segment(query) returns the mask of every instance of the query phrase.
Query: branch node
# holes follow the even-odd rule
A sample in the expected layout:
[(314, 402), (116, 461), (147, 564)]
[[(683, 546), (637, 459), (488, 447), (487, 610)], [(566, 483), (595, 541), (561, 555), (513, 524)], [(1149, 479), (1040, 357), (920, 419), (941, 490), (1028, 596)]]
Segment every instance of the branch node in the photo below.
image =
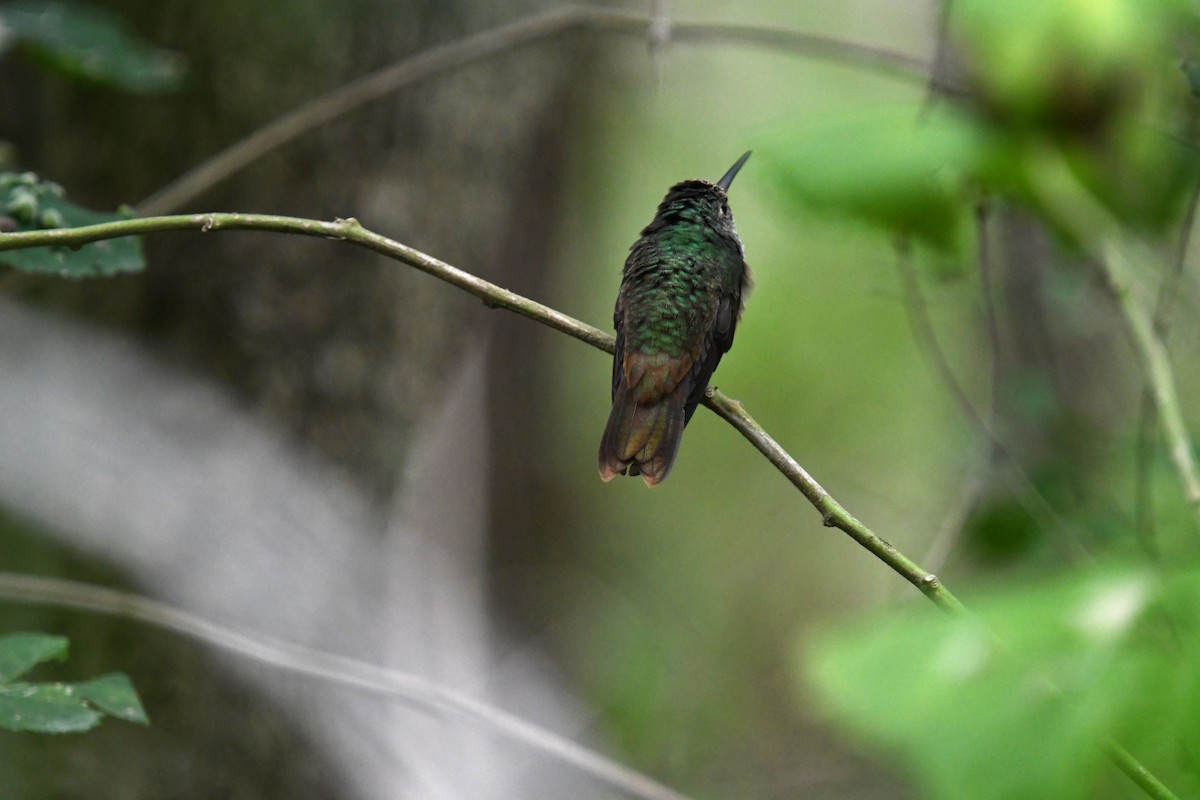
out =
[(356, 218), (352, 216), (344, 218), (339, 217), (335, 219), (333, 224), (337, 229), (337, 234), (331, 238), (341, 240), (345, 240), (350, 233), (362, 230), (362, 226)]

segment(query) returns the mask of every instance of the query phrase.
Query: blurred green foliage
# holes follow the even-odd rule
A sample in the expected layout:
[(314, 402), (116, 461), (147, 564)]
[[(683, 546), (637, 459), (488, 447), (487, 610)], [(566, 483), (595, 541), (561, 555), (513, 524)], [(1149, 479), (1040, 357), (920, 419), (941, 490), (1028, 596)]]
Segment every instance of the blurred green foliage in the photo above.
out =
[(113, 673), (79, 683), (34, 683), (16, 680), (37, 665), (50, 660), (66, 660), (69, 642), (63, 637), (29, 633), (16, 633), (0, 637), (0, 727), (12, 731), (25, 731), (45, 733), (80, 733), (96, 727), (105, 715), (142, 724), (150, 723), (130, 680), (123, 674)]
[(1101, 777), (1105, 751), (1114, 739), (1151, 763), (1156, 771), (1194, 789), (1200, 753), (1195, 722), (1200, 716), (1200, 675), (1194, 668), (1200, 655), (1200, 573), (1188, 572), (1162, 577), (1144, 568), (1126, 566), (1084, 570), (1037, 584), (1022, 584), (968, 599), (971, 615), (946, 616), (921, 607), (895, 612), (816, 639), (806, 659), (808, 674), (832, 714), (856, 731), (901, 757), (931, 798), (979, 798), (1051, 797), (1062, 800), (1092, 796)]
[(1160, 231), (1178, 219), (1181, 200), (1196, 175), (1196, 150), (1158, 129), (1163, 117), (1178, 122), (1189, 87), (1172, 54), (1178, 30), (1195, 30), (1198, 22), (1170, 0), (1022, 0), (1010, 3), (969, 0), (954, 4), (949, 35), (965, 55), (966, 67), (949, 99), (932, 98), (885, 110), (856, 111), (814, 122), (811, 118), (782, 129), (769, 139), (763, 155), (771, 161), (772, 176), (794, 204), (837, 212), (878, 225), (897, 237), (911, 237), (960, 256), (966, 251), (970, 203), (981, 194), (1002, 194), (1041, 213), (1049, 224), (1065, 233), (1056, 209), (1048, 207), (1038, 183), (1048, 157), (1066, 160), (1076, 180), (1123, 224)]
[(901, 237), (915, 236), (941, 250), (961, 254), (967, 251), (972, 232), (971, 193), (966, 178), (979, 172), (979, 161), (988, 149), (987, 132), (967, 116), (945, 108), (923, 115), (914, 103), (852, 110), (812, 124), (781, 129), (767, 144), (765, 170), (793, 200), (883, 226)]
[(178, 89), (184, 74), (183, 62), (178, 55), (146, 43), (132, 34), (123, 19), (93, 5), (59, 0), (17, 0), (0, 7), (0, 54), (14, 46), (20, 47), (36, 60), (72, 78), (129, 92), (146, 93)]
[(1156, 72), (1171, 64), (1169, 36), (1182, 19), (1180, 4), (1174, 0), (1009, 0), (1000, 4), (991, 0), (956, 0), (952, 13), (953, 37), (966, 56), (967, 86), (982, 115), (1005, 129), (1033, 129), (1087, 136), (1104, 128), (1124, 113), (1137, 110), (1153, 88)]
[[(949, 34), (965, 55), (963, 95), (949, 108), (914, 103), (888, 117), (853, 115), (833, 125), (802, 123), (768, 143), (776, 179), (794, 205), (834, 211), (946, 250), (960, 248), (973, 194), (1000, 195), (1037, 213), (1045, 224), (1093, 253), (1113, 227), (1080, 225), (1077, 204), (1098, 203), (1129, 236), (1166, 229), (1180, 218), (1182, 197), (1196, 179), (1194, 149), (1156, 128), (1162, 119), (1183, 120), (1190, 114), (1186, 76), (1172, 59), (1177, 34), (1198, 27), (1178, 3), (1123, 0), (964, 0), (954, 3)], [(1199, 770), (1195, 720), (1200, 718), (1200, 681), (1194, 668), (1200, 655), (1200, 575), (1127, 565), (1109, 569), (1080, 569), (1034, 586), (1023, 582), (971, 601), (972, 615), (946, 618), (921, 607), (816, 639), (807, 656), (808, 674), (833, 718), (899, 756), (929, 797), (939, 798), (1090, 797), (1101, 781), (1105, 750), (1114, 738), (1182, 785)], [(989, 542), (1012, 558), (1032, 549), (1037, 528), (1021, 506), (1002, 498), (977, 508), (968, 530), (976, 543)], [(1104, 533), (1088, 543), (1128, 553), (1137, 537), (1131, 525), (1111, 519), (1088, 524)], [(1045, 190), (1061, 163), (1075, 193)]]

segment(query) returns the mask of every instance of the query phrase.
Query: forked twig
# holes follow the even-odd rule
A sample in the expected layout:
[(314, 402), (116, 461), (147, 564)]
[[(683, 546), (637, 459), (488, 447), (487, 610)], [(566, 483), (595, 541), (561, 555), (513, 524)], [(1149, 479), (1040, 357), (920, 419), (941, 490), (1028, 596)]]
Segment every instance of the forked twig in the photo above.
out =
[[(302, 104), (197, 165), (137, 205), (143, 215), (172, 214), (255, 161), (291, 141), (354, 110), (422, 80), (455, 70), (494, 56), (569, 33), (587, 31), (598, 33), (645, 36), (652, 43), (656, 24), (662, 24), (653, 15), (605, 7), (576, 5), (560, 7), (422, 52), (354, 80)], [(918, 82), (926, 80), (929, 64), (910, 56), (839, 39), (768, 26), (672, 19), (669, 39), (674, 43), (744, 44), (798, 53), (814, 59), (851, 65), (901, 80)]]

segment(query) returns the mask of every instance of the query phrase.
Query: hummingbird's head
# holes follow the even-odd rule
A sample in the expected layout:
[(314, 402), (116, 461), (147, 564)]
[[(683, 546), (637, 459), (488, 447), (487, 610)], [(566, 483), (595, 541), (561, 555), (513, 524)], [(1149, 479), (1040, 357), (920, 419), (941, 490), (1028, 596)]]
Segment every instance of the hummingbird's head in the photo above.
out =
[(715, 230), (726, 238), (738, 241), (732, 213), (728, 203), (727, 193), (734, 178), (750, 156), (749, 150), (715, 183), (701, 179), (683, 181), (671, 187), (658, 209), (655, 220), (642, 234), (648, 233), (676, 224), (702, 224)]

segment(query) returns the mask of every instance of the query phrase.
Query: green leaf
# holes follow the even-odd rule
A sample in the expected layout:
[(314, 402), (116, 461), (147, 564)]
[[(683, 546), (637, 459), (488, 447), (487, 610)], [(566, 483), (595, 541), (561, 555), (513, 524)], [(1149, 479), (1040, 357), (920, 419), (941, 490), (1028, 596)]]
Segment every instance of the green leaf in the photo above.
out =
[(32, 633), (15, 633), (0, 637), (0, 683), (6, 683), (22, 675), (36, 665), (51, 660), (65, 660), (68, 652), (68, 640), (64, 637)]
[(966, 58), (967, 82), (986, 111), (985, 116), (1004, 125), (1095, 136), (1120, 112), (1135, 107), (1154, 73), (1167, 59), (1179, 14), (1179, 3), (1171, 0), (964, 0), (955, 3), (952, 32)]
[[(1000, 191), (1035, 209), (1053, 226), (1063, 218), (1063, 208), (1044, 208), (1045, 197), (1035, 190), (1047, 150), (1067, 161), (1077, 180), (1122, 223), (1157, 233), (1177, 224), (1185, 196), (1198, 175), (1194, 148), (1174, 140), (1166, 129), (1182, 125), (1183, 82), (1169, 53), (1196, 21), (1179, 0), (956, 0), (951, 31), (964, 57), (965, 84), (976, 119), (992, 133), (1006, 157), (985, 165), (977, 176), (983, 186)], [(1197, 71), (1185, 63), (1185, 76), (1195, 86)]]
[(76, 694), (92, 705), (110, 715), (128, 721), (148, 725), (149, 720), (138, 696), (129, 678), (121, 673), (112, 673), (75, 685)]
[(1088, 798), (1102, 774), (1106, 744), (1115, 737), (1136, 754), (1161, 760), (1169, 768), (1185, 768), (1180, 753), (1198, 753), (1195, 719), (1200, 718), (1200, 680), (1195, 673), (1200, 625), (1200, 582), (1193, 576), (1163, 584), (1141, 570), (1113, 570), (1066, 577), (1040, 586), (1022, 586), (969, 603), (975, 614), (951, 617), (920, 609), (869, 622), (816, 641), (807, 660), (808, 674), (828, 710), (849, 729), (902, 757), (929, 797), (983, 800), (1020, 797), (1049, 797), (1064, 800)]
[(79, 683), (11, 683), (12, 679), (23, 674), (37, 664), (53, 659), (64, 660), (69, 646), (66, 638), (32, 633), (18, 633), (0, 637), (0, 728), (15, 731), (29, 731), (47, 733), (69, 733), (86, 731), (99, 724), (104, 715), (141, 724), (149, 724), (148, 717), (128, 677), (119, 673), (112, 673)]
[(0, 40), (10, 39), (25, 48), (35, 57), (71, 77), (128, 91), (141, 93), (165, 91), (177, 88), (183, 75), (182, 61), (178, 55), (145, 43), (130, 32), (122, 19), (103, 10), (83, 3), (37, 0), (20, 0), (0, 6)]
[(19, 684), (0, 685), (0, 727), (12, 731), (28, 731), (46, 733), (75, 733), (87, 731), (99, 724), (102, 714), (88, 706), (75, 693), (73, 687), (63, 684)]
[(968, 179), (976, 164), (987, 155), (988, 141), (982, 130), (967, 117), (944, 110), (923, 113), (915, 104), (857, 112), (779, 131), (761, 150), (768, 165), (765, 173), (773, 176), (789, 198), (801, 206), (842, 214), (880, 226), (898, 236), (913, 237), (943, 251), (960, 252), (969, 236), (971, 188)]
[[(25, 231), (59, 227), (76, 227), (131, 218), (131, 213), (111, 214), (91, 211), (64, 200), (62, 189), (57, 184), (41, 181), (31, 173), (2, 173), (0, 181), (0, 230)], [(42, 247), (0, 252), (0, 262), (22, 271), (73, 278), (107, 276), (143, 270), (145, 264), (138, 237), (123, 237), (116, 239), (99, 241), (73, 249), (62, 247)]]

